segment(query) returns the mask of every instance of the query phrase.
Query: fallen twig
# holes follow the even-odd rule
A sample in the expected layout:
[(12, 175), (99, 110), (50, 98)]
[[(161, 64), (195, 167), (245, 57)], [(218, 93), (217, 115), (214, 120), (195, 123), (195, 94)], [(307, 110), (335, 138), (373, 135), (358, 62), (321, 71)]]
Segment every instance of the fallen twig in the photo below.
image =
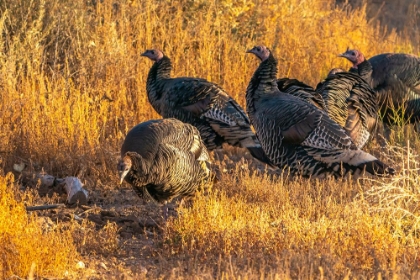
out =
[(50, 205), (45, 205), (31, 206), (27, 206), (26, 209), (28, 211), (35, 211), (40, 210), (53, 209), (65, 207), (65, 204), (48, 204)]

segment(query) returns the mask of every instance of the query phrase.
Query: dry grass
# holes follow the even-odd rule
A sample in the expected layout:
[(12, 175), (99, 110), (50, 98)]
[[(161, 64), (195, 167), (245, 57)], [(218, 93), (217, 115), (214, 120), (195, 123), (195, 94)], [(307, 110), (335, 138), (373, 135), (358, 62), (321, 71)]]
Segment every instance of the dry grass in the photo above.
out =
[(377, 21), (389, 31), (395, 30), (404, 36), (408, 36), (414, 42), (418, 42), (419, 38), (420, 18), (420, 1), (416, 0), (376, 1), (358, 0), (338, 0), (337, 3), (343, 4), (347, 2), (350, 6), (359, 8), (366, 4), (367, 15), (370, 21)]
[(39, 275), (61, 277), (69, 275), (70, 268), (73, 264), (70, 260), (76, 260), (79, 256), (73, 243), (71, 232), (65, 229), (59, 224), (55, 225), (51, 222), (36, 215), (27, 215), (24, 204), (15, 200), (14, 193), (19, 190), (13, 186), (13, 176), (0, 177), (0, 251), (2, 252), (0, 256), (0, 277), (5, 280), (13, 275), (24, 277), (29, 276), (30, 272)]
[[(309, 279), (326, 277), (330, 279), (372, 277), (380, 277), (402, 279), (419, 276), (420, 206), (419, 180), (417, 159), (407, 156), (407, 152), (394, 148), (386, 152), (388, 158), (399, 160), (400, 155), (404, 154), (406, 162), (412, 168), (400, 170), (400, 177), (392, 179), (367, 179), (355, 181), (347, 180), (340, 181), (275, 178), (252, 176), (239, 172), (235, 174), (225, 174), (220, 184), (216, 186), (216, 191), (209, 196), (199, 196), (191, 209), (182, 209), (182, 218), (173, 220), (166, 233), (168, 258), (181, 255), (193, 260), (206, 263), (212, 273), (219, 275), (215, 267), (235, 278), (248, 276), (252, 278), (260, 275), (292, 279), (300, 278)], [(230, 259), (230, 265), (240, 269), (235, 271), (219, 262)]]
[[(118, 0), (89, 1), (81, 0), (0, 1), (0, 113), (1, 165), (5, 173), (12, 170), (13, 163), (24, 162), (36, 171), (41, 169), (58, 176), (78, 175), (94, 193), (106, 192), (118, 197), (119, 193), (109, 191), (117, 185), (115, 165), (121, 143), (127, 131), (138, 122), (159, 117), (148, 104), (145, 89), (145, 82), (151, 62), (139, 56), (146, 48), (159, 47), (174, 61), (174, 76), (196, 76), (206, 78), (221, 85), (242, 105), (247, 84), (258, 63), (253, 57), (245, 54), (245, 49), (261, 43), (271, 47), (279, 61), (279, 75), (297, 78), (315, 86), (332, 67), (349, 67), (348, 62), (335, 56), (349, 46), (361, 49), (367, 57), (382, 52), (407, 52), (419, 54), (420, 46), (411, 31), (418, 26), (416, 20), (398, 25), (398, 32), (385, 27), (387, 20), (395, 26), (404, 10), (389, 19), (382, 15), (379, 22), (373, 20), (372, 5), (337, 6), (334, 1), (306, 0), (230, 1), (152, 0), (140, 1)], [(379, 277), (416, 278), (419, 266), (418, 247), (419, 205), (417, 153), (420, 143), (412, 129), (395, 128), (391, 134), (392, 149), (385, 151), (373, 144), (367, 149), (399, 169), (396, 179), (335, 182), (280, 178), (275, 180), (261, 176), (244, 174), (239, 171), (223, 175), (212, 194), (198, 197), (192, 209), (183, 209), (180, 218), (170, 222), (163, 232), (153, 237), (157, 244), (152, 255), (159, 262), (151, 276), (186, 277), (193, 275), (204, 278), (266, 277), (271, 278), (323, 278)], [(0, 232), (11, 241), (0, 240), (1, 245), (25, 246), (25, 240), (36, 240), (38, 248), (62, 248), (68, 251), (53, 250), (60, 256), (48, 262), (34, 250), (32, 255), (23, 252), (14, 256), (21, 259), (16, 266), (10, 266), (9, 259), (2, 257), (3, 277), (14, 275), (26, 278), (31, 265), (35, 260), (37, 276), (54, 275), (61, 277), (75, 266), (75, 248), (84, 256), (90, 255), (109, 256), (118, 251), (117, 228), (112, 223), (101, 230), (84, 221), (80, 224), (75, 223), (52, 233), (35, 233), (42, 241), (34, 239), (30, 232), (25, 238), (18, 227), (0, 223)], [(9, 197), (0, 209), (25, 224), (32, 225), (21, 204), (17, 204)], [(400, 0), (397, 4), (408, 7), (419, 3)], [(417, 20), (417, 10), (407, 7)]]
[(118, 248), (117, 229), (115, 223), (108, 223), (98, 230), (93, 222), (86, 220), (75, 222), (74, 216), (67, 214), (69, 222), (63, 223), (42, 214), (31, 212), (27, 213), (24, 205), (33, 205), (41, 203), (51, 203), (58, 197), (42, 198), (37, 194), (36, 190), (30, 189), (22, 191), (15, 182), (13, 175), (10, 173), (5, 176), (0, 176), (0, 252), (0, 278), (5, 279), (16, 277), (26, 277), (30, 278), (36, 276), (59, 278), (68, 277), (72, 278), (76, 276), (77, 263), (84, 260), (83, 255), (96, 255), (109, 256)]

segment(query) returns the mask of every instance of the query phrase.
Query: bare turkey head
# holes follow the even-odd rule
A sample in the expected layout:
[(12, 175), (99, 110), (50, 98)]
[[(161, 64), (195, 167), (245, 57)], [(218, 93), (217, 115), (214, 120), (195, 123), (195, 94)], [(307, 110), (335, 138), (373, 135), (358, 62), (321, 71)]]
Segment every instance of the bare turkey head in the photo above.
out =
[(343, 53), (338, 55), (339, 57), (343, 57), (347, 59), (351, 62), (353, 63), (353, 68), (357, 68), (357, 66), (365, 60), (365, 58), (363, 54), (360, 51), (356, 50), (349, 50), (349, 48), (347, 48), (346, 52)]
[(123, 182), (125, 177), (131, 169), (132, 165), (132, 161), (129, 155), (125, 155), (122, 159), (119, 160), (118, 165), (118, 170), (120, 177), (120, 185)]
[(150, 49), (152, 50), (147, 50), (143, 53), (140, 55), (147, 57), (153, 61), (157, 62), (162, 59), (164, 55), (162, 51), (157, 49)]
[(270, 55), (270, 51), (266, 46), (260, 45), (262, 46), (255, 46), (251, 49), (246, 51), (248, 53), (252, 53), (256, 55), (261, 61), (265, 61)]

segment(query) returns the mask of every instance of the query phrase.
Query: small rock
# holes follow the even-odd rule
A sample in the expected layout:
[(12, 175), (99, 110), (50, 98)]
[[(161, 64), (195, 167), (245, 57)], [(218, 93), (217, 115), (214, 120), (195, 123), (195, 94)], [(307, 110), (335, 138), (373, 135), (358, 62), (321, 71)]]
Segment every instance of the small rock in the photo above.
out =
[(38, 174), (37, 177), (41, 182), (41, 184), (42, 186), (50, 188), (54, 186), (54, 182), (56, 178), (54, 176), (46, 174)]
[(63, 180), (65, 181), (64, 189), (66, 190), (67, 196), (67, 201), (70, 205), (78, 203), (80, 205), (86, 205), (88, 201), (88, 191), (83, 188), (83, 185), (79, 178), (75, 177), (67, 177)]
[(82, 218), (75, 214), (74, 217), (75, 220), (79, 221), (83, 221), (83, 218)]
[(80, 261), (76, 264), (76, 268), (79, 269), (85, 269), (85, 265), (84, 262)]
[(105, 263), (101, 262), (100, 265), (100, 266), (106, 270), (108, 270), (107, 265), (106, 267)]
[(13, 169), (18, 172), (21, 173), (22, 173), (22, 172), (26, 166), (26, 164), (25, 163), (22, 163), (18, 164), (13, 164)]

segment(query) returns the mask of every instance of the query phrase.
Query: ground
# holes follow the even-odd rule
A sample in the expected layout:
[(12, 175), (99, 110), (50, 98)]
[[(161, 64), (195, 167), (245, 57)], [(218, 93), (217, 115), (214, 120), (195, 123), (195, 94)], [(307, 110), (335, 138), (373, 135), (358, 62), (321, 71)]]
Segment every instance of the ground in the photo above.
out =
[[(53, 227), (56, 223), (71, 224), (75, 221), (83, 227), (85, 222), (92, 222), (86, 227), (93, 231), (79, 247), (82, 258), (77, 264), (79, 279), (133, 279), (152, 278), (182, 274), (192, 268), (182, 267), (182, 256), (170, 259), (164, 258), (160, 255), (164, 240), (165, 226), (172, 221), (165, 222), (162, 215), (162, 206), (152, 201), (146, 201), (136, 195), (129, 184), (125, 182), (121, 185), (96, 183), (93, 178), (87, 178), (86, 182), (92, 182), (84, 186), (89, 192), (89, 200), (87, 205), (69, 206), (54, 209), (37, 211), (42, 227)], [(260, 163), (254, 160), (244, 149), (236, 148), (228, 148), (228, 153), (222, 150), (212, 153), (214, 173), (218, 176), (223, 173), (229, 173), (237, 167), (245, 171), (262, 170), (271, 174), (278, 174), (278, 171), (268, 170)], [(64, 190), (58, 187), (50, 188), (43, 186), (36, 186), (36, 180), (21, 178), (22, 190), (32, 189), (36, 191), (37, 204), (51, 203), (51, 195), (56, 203), (65, 203), (67, 195)], [(178, 200), (170, 204), (170, 219), (176, 219), (178, 214), (175, 210)], [(109, 224), (116, 226), (117, 236), (103, 230)], [(216, 180), (215, 188), (223, 188), (223, 183)], [(213, 278), (206, 272), (201, 276)], [(35, 175), (26, 173), (27, 178)], [(109, 239), (117, 238), (116, 243)], [(116, 180), (119, 175), (115, 172)]]

